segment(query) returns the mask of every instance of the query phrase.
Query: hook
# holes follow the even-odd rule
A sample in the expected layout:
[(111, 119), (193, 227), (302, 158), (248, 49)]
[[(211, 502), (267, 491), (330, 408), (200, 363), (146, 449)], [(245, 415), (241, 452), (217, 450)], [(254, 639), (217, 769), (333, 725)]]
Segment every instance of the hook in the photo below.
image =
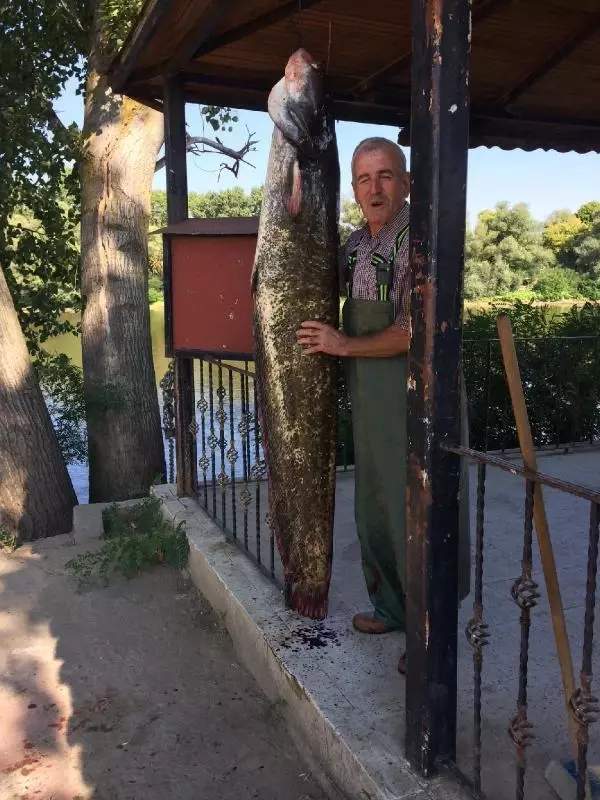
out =
[(304, 44), (302, 30), (298, 22), (298, 18), (302, 11), (302, 0), (298, 0), (298, 7), (297, 11), (290, 19), (290, 24), (293, 35), (295, 39), (295, 46), (293, 46), (293, 52), (294, 52), (302, 48)]
[(329, 32), (328, 41), (327, 58), (325, 71), (325, 75), (329, 75), (330, 61), (331, 56), (332, 34), (332, 22), (330, 18), (329, 23)]

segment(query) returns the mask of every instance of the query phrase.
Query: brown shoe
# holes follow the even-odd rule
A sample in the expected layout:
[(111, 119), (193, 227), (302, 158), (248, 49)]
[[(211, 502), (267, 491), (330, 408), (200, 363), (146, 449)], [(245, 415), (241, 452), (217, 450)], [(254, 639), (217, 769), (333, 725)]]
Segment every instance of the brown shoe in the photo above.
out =
[(398, 664), (398, 672), (403, 675), (407, 674), (406, 673), (406, 653), (404, 652), (400, 657)]
[(372, 612), (365, 612), (363, 613), (359, 613), (354, 616), (352, 622), (354, 628), (360, 632), (370, 634), (383, 634), (395, 630), (376, 618)]

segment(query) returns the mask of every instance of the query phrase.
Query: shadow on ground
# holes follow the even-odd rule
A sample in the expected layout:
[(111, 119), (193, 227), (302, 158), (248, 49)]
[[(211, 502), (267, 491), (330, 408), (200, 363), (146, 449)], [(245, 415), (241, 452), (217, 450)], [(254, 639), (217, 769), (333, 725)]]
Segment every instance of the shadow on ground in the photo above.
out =
[(0, 555), (0, 704), (3, 711), (0, 726), (0, 796), (4, 800), (159, 800), (235, 800), (258, 797), (262, 800), (323, 800), (325, 796), (305, 768), (285, 729), (280, 705), (266, 700), (255, 683), (236, 658), (223, 624), (180, 574), (166, 568), (154, 569), (130, 581), (121, 580), (80, 593), (63, 566), (71, 557), (90, 548), (90, 541), (75, 544), (69, 536), (62, 536)]

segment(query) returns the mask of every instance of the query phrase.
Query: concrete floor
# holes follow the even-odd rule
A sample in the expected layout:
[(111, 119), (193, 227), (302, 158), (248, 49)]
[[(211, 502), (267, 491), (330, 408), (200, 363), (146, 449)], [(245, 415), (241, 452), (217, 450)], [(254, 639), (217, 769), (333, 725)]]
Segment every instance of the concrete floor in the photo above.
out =
[[(351, 472), (339, 475), (336, 507), (334, 564), (329, 619), (317, 629), (322, 646), (306, 648), (306, 641), (315, 625), (282, 608), (281, 598), (258, 618), (274, 650), (336, 728), (386, 797), (425, 797), (422, 783), (410, 781), (402, 755), (404, 736), (404, 682), (395, 669), (404, 641), (402, 633), (368, 638), (351, 630), (352, 614), (369, 606), (361, 570), (353, 513), (353, 477)], [(509, 721), (516, 712), (520, 637), (519, 612), (509, 593), (514, 580), (519, 574), (523, 542), (524, 481), (506, 473), (488, 468), (486, 503), (484, 570), (484, 620), (489, 624), (490, 640), (484, 655), (482, 696), (483, 742), (482, 746), (483, 788), (489, 800), (507, 800), (515, 796), (515, 749), (507, 733)], [(546, 800), (554, 796), (542, 775), (549, 760), (570, 758), (565, 709), (549, 611), (536, 545), (534, 541), (534, 578), (540, 583), (542, 598), (533, 612), (530, 643), (528, 713), (536, 738), (528, 751), (527, 800)], [(577, 676), (581, 665), (589, 509), (587, 502), (553, 491), (544, 492)], [(467, 775), (471, 772), (473, 713), (473, 676), (472, 653), (463, 633), (472, 612), (472, 595), (461, 605), (459, 629), (459, 765)], [(540, 457), (540, 470), (575, 483), (600, 488), (600, 451)], [(592, 726), (590, 754), (592, 763), (600, 763), (599, 736)], [(471, 488), (473, 545), (476, 487), (476, 469), (471, 468)], [(252, 581), (253, 595), (267, 590), (257, 575)], [(228, 569), (227, 579), (235, 589), (235, 570)], [(269, 542), (263, 533), (262, 549)]]

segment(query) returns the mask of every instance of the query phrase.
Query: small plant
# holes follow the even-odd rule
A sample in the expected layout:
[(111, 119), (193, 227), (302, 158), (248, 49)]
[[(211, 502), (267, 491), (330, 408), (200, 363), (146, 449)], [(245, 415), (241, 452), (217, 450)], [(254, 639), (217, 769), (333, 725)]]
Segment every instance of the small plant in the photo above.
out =
[(183, 521), (176, 525), (163, 517), (160, 500), (153, 496), (130, 508), (119, 508), (115, 503), (103, 511), (104, 543), (99, 551), (85, 553), (67, 562), (66, 567), (77, 577), (80, 588), (95, 579), (100, 579), (107, 583), (112, 574), (117, 573), (130, 578), (137, 574), (144, 568), (152, 565), (164, 563), (177, 568), (183, 568), (187, 562), (189, 547)]
[(4, 551), (9, 552), (13, 552), (17, 549), (18, 545), (18, 540), (16, 535), (12, 534), (5, 530), (0, 530), (0, 552)]

